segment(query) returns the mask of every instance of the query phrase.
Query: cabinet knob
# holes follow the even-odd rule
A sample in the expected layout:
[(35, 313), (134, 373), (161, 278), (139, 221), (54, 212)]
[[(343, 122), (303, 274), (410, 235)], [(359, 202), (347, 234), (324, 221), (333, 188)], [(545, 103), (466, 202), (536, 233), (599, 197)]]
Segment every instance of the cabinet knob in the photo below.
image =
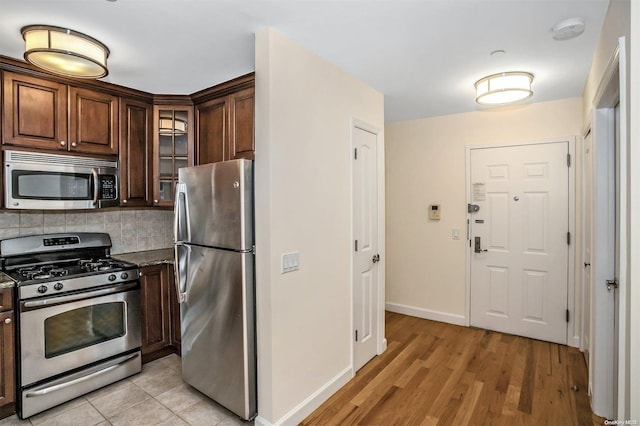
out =
[(60, 145), (63, 146), (67, 145), (66, 144), (66, 141), (62, 141), (64, 140), (60, 141)]
[(155, 201), (154, 199), (154, 204), (158, 204), (159, 201), (156, 199)]
[(4, 321), (5, 324), (11, 324), (12, 320), (11, 318), (6, 318)]
[(126, 201), (128, 200), (124, 199), (122, 200), (123, 204), (126, 204), (128, 202)]
[(73, 147), (77, 147), (77, 143), (75, 142), (74, 142), (70, 145)]

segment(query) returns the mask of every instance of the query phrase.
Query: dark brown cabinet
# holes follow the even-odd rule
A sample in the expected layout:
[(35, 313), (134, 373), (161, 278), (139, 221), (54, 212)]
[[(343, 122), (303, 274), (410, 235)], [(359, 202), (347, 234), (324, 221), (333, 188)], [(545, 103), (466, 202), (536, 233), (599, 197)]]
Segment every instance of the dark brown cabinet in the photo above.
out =
[(233, 93), (198, 104), (195, 109), (196, 129), (196, 164), (202, 164), (211, 163), (240, 158), (254, 159), (254, 88), (250, 87)]
[(142, 321), (142, 346), (143, 362), (147, 362), (173, 352), (180, 352), (181, 335), (180, 326), (180, 310), (174, 283), (173, 264), (160, 264), (141, 268), (141, 299)]
[(4, 130), (3, 144), (21, 147), (104, 155), (114, 155), (118, 153), (118, 97), (109, 94), (87, 89), (79, 88), (35, 77), (9, 72), (3, 72), (4, 99), (3, 104)]
[(153, 205), (173, 207), (175, 186), (177, 182), (179, 168), (193, 165), (193, 107), (189, 106), (161, 105), (154, 105), (153, 180)]
[(169, 282), (167, 278), (166, 269), (164, 265), (153, 265), (141, 268), (141, 276), (140, 280), (141, 288), (142, 332), (142, 345), (141, 349), (143, 357), (157, 351), (164, 349), (170, 345), (170, 325), (169, 290)]
[(83, 153), (107, 155), (118, 155), (118, 97), (108, 94), (86, 89), (77, 88), (70, 86), (69, 91), (70, 103), (69, 107), (70, 113), (69, 144), (68, 142), (69, 151)]
[(13, 413), (15, 409), (15, 349), (14, 326), (13, 295), (13, 289), (9, 288), (0, 290), (0, 391), (0, 418), (4, 417)]
[(131, 99), (120, 98), (120, 136), (119, 140), (120, 180), (120, 198), (122, 206), (138, 207), (151, 205), (152, 189), (151, 177), (152, 163), (152, 147), (153, 139), (152, 134), (153, 128), (152, 123), (153, 109), (151, 104)]
[(9, 72), (4, 72), (3, 77), (3, 113), (4, 127), (3, 144), (32, 148), (67, 151), (68, 134), (67, 121), (67, 94), (68, 86), (51, 81)]

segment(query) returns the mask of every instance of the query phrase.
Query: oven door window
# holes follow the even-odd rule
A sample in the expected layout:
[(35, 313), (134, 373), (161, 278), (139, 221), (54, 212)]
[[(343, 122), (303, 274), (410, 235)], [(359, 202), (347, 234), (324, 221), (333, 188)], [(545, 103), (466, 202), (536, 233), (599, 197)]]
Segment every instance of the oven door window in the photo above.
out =
[(87, 200), (91, 199), (93, 180), (91, 174), (36, 171), (14, 170), (12, 173), (12, 192), (13, 198), (22, 199), (55, 200)]
[(64, 312), (48, 318), (44, 321), (45, 337), (45, 358), (51, 358), (113, 339), (121, 337), (125, 335), (126, 308), (125, 303), (121, 301), (88, 306)]

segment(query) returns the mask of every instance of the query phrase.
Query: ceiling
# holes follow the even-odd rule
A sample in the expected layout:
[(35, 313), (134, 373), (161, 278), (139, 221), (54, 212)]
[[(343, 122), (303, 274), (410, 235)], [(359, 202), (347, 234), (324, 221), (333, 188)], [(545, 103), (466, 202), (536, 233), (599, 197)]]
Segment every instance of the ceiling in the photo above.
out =
[[(510, 70), (528, 71), (535, 75), (531, 103), (581, 96), (608, 5), (610, 0), (116, 0), (2, 0), (0, 19), (0, 55), (22, 59), (24, 44), (20, 32), (22, 25), (47, 24), (66, 27), (85, 33), (103, 42), (112, 51), (107, 62), (110, 72), (105, 81), (157, 94), (190, 94), (254, 70), (254, 33), (266, 27), (272, 27), (385, 94), (385, 117), (387, 122), (436, 116), (477, 110), (473, 83), (488, 74)], [(565, 41), (553, 41), (551, 29), (558, 21), (575, 17), (585, 19), (586, 30), (580, 37)], [(506, 51), (504, 55), (496, 57), (489, 54), (498, 49)]]

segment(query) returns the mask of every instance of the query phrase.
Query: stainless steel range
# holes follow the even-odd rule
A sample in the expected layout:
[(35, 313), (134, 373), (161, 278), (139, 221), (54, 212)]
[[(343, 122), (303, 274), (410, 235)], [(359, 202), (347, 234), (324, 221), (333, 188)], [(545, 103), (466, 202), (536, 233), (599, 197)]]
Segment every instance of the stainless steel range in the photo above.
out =
[(139, 271), (137, 266), (110, 258), (111, 241), (107, 233), (63, 233), (5, 239), (0, 242), (0, 257), (3, 271), (16, 282), (17, 329), (18, 397), (18, 413), (21, 418), (26, 418), (71, 399), (141, 371), (141, 344)]

